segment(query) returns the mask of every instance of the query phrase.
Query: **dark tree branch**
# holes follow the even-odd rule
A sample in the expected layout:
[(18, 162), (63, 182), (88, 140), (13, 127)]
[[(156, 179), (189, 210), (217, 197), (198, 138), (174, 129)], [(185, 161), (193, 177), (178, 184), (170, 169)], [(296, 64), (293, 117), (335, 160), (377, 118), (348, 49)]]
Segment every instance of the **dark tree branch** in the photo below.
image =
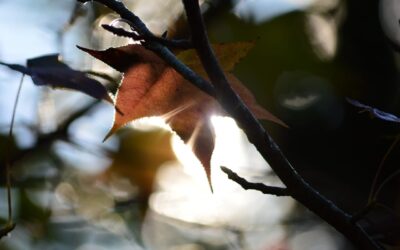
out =
[(186, 40), (173, 40), (167, 39), (163, 37), (154, 36), (148, 37), (143, 36), (131, 31), (128, 31), (122, 28), (118, 28), (110, 25), (104, 24), (101, 26), (106, 30), (118, 36), (127, 37), (127, 38), (131, 38), (136, 41), (151, 41), (159, 43), (167, 47), (172, 48), (177, 48), (186, 49), (193, 48), (193, 46), (190, 41)]
[[(121, 18), (127, 20), (137, 33), (142, 37), (146, 38), (146, 42), (142, 45), (148, 49), (154, 52), (168, 63), (187, 80), (203, 91), (211, 96), (215, 97), (215, 91), (213, 86), (207, 81), (198, 75), (192, 70), (184, 64), (178, 60), (172, 52), (162, 44), (153, 39), (155, 36), (138, 17), (126, 8), (123, 3), (115, 0), (93, 0), (104, 5), (119, 14)], [(83, 3), (88, 2), (92, 0), (77, 0)]]
[(346, 213), (311, 187), (295, 170), (274, 141), (257, 120), (230, 86), (213, 52), (209, 42), (204, 23), (202, 18), (198, 0), (183, 0), (186, 13), (192, 36), (192, 42), (203, 65), (216, 90), (217, 98), (224, 109), (237, 121), (239, 125), (245, 132), (250, 142), (254, 144), (258, 150), (274, 171), (287, 187), (291, 196), (329, 223), (361, 249), (382, 249), (361, 227), (356, 224), (351, 223), (351, 217)]
[(76, 0), (82, 3), (91, 2), (95, 1), (102, 4), (107, 7), (119, 14), (121, 18), (126, 20), (129, 21), (132, 26), (139, 34), (143, 36), (148, 37), (154, 36), (152, 33), (141, 20), (141, 19), (125, 7), (125, 6), (121, 1), (113, 0)]
[(261, 192), (265, 194), (268, 194), (278, 196), (288, 196), (290, 195), (287, 189), (286, 188), (270, 186), (266, 185), (262, 183), (252, 183), (241, 177), (239, 175), (228, 168), (221, 166), (221, 170), (225, 173), (227, 174), (228, 178), (232, 180), (241, 186), (243, 189), (248, 190), (256, 190)]
[[(370, 250), (383, 249), (376, 242), (372, 240), (362, 227), (351, 221), (351, 216), (339, 208), (332, 202), (320, 194), (309, 185), (295, 170), (283, 154), (277, 145), (237, 95), (231, 88), (226, 79), (210, 46), (199, 7), (198, 0), (183, 0), (192, 36), (192, 43), (197, 52), (204, 67), (212, 83), (210, 83), (199, 76), (189, 68), (178, 60), (172, 52), (167, 49), (164, 45), (154, 40), (148, 39), (143, 44), (146, 48), (156, 53), (168, 63), (187, 80), (203, 91), (216, 98), (225, 110), (237, 121), (239, 126), (244, 130), (250, 142), (254, 144), (258, 150), (277, 175), (287, 187), (289, 194), (295, 199), (326, 221), (344, 235), (360, 249)], [(120, 15), (120, 17), (129, 21), (134, 29), (140, 36), (148, 38), (154, 36), (140, 19), (125, 7), (122, 2), (114, 0), (93, 0), (110, 8)], [(84, 3), (91, 0), (77, 0)]]

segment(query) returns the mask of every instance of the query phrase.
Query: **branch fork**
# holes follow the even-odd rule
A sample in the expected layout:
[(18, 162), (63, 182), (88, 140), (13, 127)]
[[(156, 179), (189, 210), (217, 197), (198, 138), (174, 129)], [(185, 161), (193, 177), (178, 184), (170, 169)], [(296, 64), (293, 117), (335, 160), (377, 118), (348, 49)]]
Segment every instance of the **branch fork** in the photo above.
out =
[[(278, 146), (230, 86), (211, 48), (202, 17), (198, 0), (182, 0), (191, 32), (191, 42), (183, 40), (169, 40), (164, 37), (156, 37), (137, 16), (126, 8), (123, 3), (116, 0), (93, 0), (108, 7), (130, 23), (134, 32), (128, 31), (108, 25), (102, 25), (105, 29), (115, 34), (141, 41), (146, 48), (153, 51), (164, 60), (187, 80), (197, 87), (211, 96), (215, 97), (230, 116), (234, 118), (246, 134), (250, 142), (254, 144), (260, 153), (287, 188), (272, 187), (257, 183), (250, 183), (226, 167), (222, 167), (222, 171), (245, 189), (255, 189), (270, 194), (282, 196), (289, 195), (319, 216), (349, 239), (358, 249), (369, 250), (383, 249), (377, 242), (372, 239), (358, 223), (348, 214), (313, 188), (297, 173)], [(202, 78), (181, 62), (175, 56), (169, 49), (175, 47), (186, 47), (192, 47), (196, 49), (198, 55), (209, 78), (210, 82)], [(83, 3), (91, 1), (91, 0), (77, 0)]]

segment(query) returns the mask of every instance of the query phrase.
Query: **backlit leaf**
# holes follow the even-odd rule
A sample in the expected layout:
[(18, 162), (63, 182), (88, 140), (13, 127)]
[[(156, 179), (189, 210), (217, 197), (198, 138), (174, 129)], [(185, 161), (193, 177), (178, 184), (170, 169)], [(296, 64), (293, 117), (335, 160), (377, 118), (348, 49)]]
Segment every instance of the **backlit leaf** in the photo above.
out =
[[(81, 49), (106, 63), (117, 70), (124, 73), (124, 76), (116, 97), (116, 106), (121, 112), (116, 112), (113, 126), (110, 131), (109, 136), (130, 121), (144, 117), (153, 116), (162, 116), (170, 126), (181, 138), (184, 142), (190, 144), (194, 153), (202, 163), (211, 186), (210, 175), (210, 161), (214, 146), (214, 138), (209, 118), (213, 115), (226, 115), (216, 100), (198, 89), (187, 81), (171, 67), (155, 54), (140, 45), (135, 44), (116, 48), (111, 48), (104, 51), (98, 51), (82, 48)], [(248, 89), (231, 73), (225, 73), (232, 86), (256, 116), (261, 119), (267, 119), (283, 125), (285, 124), (256, 103), (255, 99)], [(236, 44), (217, 45), (216, 53), (218, 57), (222, 59), (222, 64), (226, 70), (232, 70), (235, 63), (245, 56), (251, 43)], [(201, 65), (197, 58), (192, 50), (175, 52), (179, 58), (201, 74)], [(236, 54), (231, 51), (236, 47), (241, 47), (245, 52)]]

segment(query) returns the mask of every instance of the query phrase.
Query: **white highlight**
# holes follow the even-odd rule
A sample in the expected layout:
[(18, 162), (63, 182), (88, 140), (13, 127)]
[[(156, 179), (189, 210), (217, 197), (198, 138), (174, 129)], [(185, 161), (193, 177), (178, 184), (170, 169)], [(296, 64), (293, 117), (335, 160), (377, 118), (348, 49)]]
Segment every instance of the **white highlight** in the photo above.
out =
[(298, 96), (285, 98), (282, 102), (282, 105), (288, 108), (295, 110), (299, 110), (304, 109), (310, 106), (314, 103), (319, 99), (317, 95), (309, 95), (307, 96)]

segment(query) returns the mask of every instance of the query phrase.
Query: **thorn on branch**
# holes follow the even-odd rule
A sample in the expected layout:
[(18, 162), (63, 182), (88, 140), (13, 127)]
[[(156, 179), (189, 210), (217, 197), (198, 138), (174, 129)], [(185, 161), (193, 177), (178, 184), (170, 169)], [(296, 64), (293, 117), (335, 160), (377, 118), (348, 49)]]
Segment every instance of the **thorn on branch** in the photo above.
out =
[(279, 187), (269, 186), (262, 183), (252, 183), (241, 177), (237, 174), (228, 168), (223, 166), (221, 166), (221, 170), (226, 174), (227, 174), (228, 178), (239, 184), (243, 189), (248, 190), (256, 190), (261, 192), (265, 194), (268, 194), (278, 196), (290, 196), (290, 195), (287, 188), (283, 188)]

